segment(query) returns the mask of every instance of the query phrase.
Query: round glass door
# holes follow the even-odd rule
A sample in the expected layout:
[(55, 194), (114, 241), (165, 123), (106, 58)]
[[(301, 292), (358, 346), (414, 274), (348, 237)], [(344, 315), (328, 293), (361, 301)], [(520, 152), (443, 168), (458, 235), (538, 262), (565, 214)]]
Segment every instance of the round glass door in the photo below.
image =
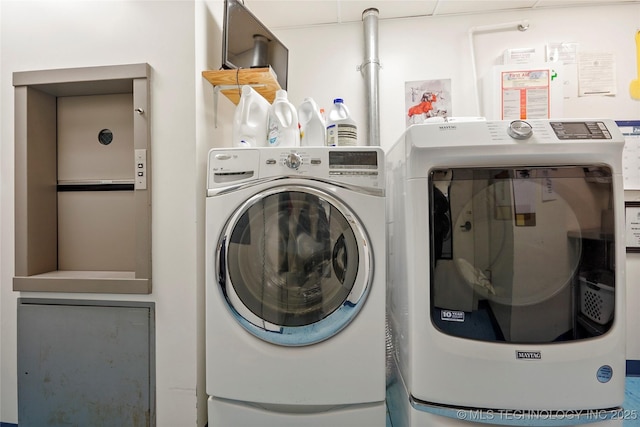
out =
[(459, 168), (434, 171), (430, 178), (431, 230), (431, 321), (438, 330), (448, 335), (484, 341), (530, 344), (551, 343), (592, 338), (607, 333), (614, 323), (615, 271), (615, 245), (613, 204), (614, 194), (612, 172), (608, 167), (597, 165), (578, 166), (474, 168)]
[(265, 340), (282, 345), (306, 345), (329, 338), (348, 324), (357, 313), (369, 288), (371, 273), (371, 257), (368, 251), (370, 247), (364, 231), (357, 219), (339, 200), (330, 195), (312, 188), (295, 186), (277, 188), (255, 195), (239, 208), (228, 223), (220, 242), (219, 251), (220, 285), (232, 311), (247, 330)]

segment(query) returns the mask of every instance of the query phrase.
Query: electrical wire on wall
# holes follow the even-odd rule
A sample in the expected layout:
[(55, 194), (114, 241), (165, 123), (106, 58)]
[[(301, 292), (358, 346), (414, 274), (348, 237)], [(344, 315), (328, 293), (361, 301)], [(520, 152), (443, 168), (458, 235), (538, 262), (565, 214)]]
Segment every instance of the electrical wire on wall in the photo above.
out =
[(482, 116), (480, 107), (479, 90), (477, 71), (475, 52), (474, 35), (477, 33), (487, 33), (492, 32), (507, 31), (516, 29), (521, 32), (527, 31), (529, 28), (529, 24), (527, 20), (512, 22), (500, 24), (496, 24), (484, 26), (472, 27), (468, 30), (468, 34), (470, 47), (473, 82), (475, 90), (476, 112), (478, 116)]

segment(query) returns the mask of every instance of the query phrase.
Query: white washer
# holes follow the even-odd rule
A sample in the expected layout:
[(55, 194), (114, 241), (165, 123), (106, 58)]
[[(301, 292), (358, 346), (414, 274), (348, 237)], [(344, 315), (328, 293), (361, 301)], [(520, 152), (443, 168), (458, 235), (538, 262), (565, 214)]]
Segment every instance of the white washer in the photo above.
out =
[(209, 152), (206, 211), (206, 389), (209, 396), (209, 424), (217, 426), (251, 425), (258, 418), (261, 426), (342, 426), (385, 426), (385, 196), (384, 152), (376, 147), (301, 147), (297, 148), (258, 148), (214, 149)]
[[(395, 374), (390, 379), (390, 413), (395, 426), (469, 425), (463, 419), (498, 425), (569, 425), (597, 421), (610, 425), (621, 424), (617, 409), (624, 400), (625, 370), (625, 265), (624, 201), (621, 164), (624, 138), (612, 120), (534, 120), (516, 121), (436, 123), (410, 127), (387, 153), (389, 275), (387, 304)], [(548, 411), (559, 411), (559, 416), (550, 416)]]

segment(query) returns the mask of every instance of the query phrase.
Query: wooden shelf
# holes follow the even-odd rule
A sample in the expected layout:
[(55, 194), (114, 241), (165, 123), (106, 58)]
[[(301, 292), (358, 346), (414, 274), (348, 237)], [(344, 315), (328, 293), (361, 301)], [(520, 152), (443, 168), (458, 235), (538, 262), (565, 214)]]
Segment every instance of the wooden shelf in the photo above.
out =
[(244, 85), (250, 85), (270, 103), (273, 103), (277, 90), (281, 89), (276, 76), (271, 67), (263, 68), (237, 69), (227, 70), (203, 71), (202, 76), (218, 89), (237, 106), (240, 98), (240, 88)]

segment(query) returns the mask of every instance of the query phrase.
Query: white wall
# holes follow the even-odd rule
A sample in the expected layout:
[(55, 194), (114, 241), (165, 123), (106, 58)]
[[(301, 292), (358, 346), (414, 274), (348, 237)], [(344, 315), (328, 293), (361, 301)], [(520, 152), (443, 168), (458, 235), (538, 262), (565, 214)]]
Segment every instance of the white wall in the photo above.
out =
[[(0, 422), (17, 422), (16, 370), (16, 299), (21, 295), (10, 290), (13, 270), (13, 96), (11, 77), (13, 71), (148, 62), (152, 67), (151, 90), (153, 186), (153, 295), (117, 298), (156, 302), (157, 426), (187, 426), (204, 424), (204, 332), (204, 196), (207, 152), (210, 147), (229, 146), (234, 105), (222, 95), (218, 101), (217, 127), (215, 127), (213, 87), (200, 75), (203, 70), (219, 69), (223, 0), (125, 1), (1, 1), (0, 8), (0, 235)], [(431, 18), (411, 18), (379, 22), (380, 50), (381, 146), (388, 149), (404, 130), (404, 81), (450, 78), (453, 84), (453, 107), (455, 116), (476, 115), (468, 35), (469, 28), (528, 19), (530, 31), (476, 35), (475, 42), (479, 76), (486, 72), (506, 48), (533, 46), (541, 50), (546, 42), (575, 41), (585, 50), (603, 50), (615, 52), (618, 62), (618, 96), (611, 98), (570, 99), (565, 105), (566, 117), (597, 116), (625, 119), (640, 119), (640, 102), (628, 99), (628, 84), (636, 74), (634, 36), (640, 25), (640, 6), (594, 7), (567, 9)], [(365, 115), (365, 82), (356, 68), (363, 62), (363, 31), (361, 22), (305, 28), (272, 28), (290, 50), (289, 96), (296, 106), (308, 95), (328, 110), (334, 97), (343, 97), (364, 132)], [(630, 292), (630, 341), (628, 358), (640, 360), (640, 347), (634, 338), (639, 335), (640, 290)], [(629, 261), (629, 278), (640, 269), (640, 257)], [(87, 296), (62, 294), (55, 297), (83, 298)], [(49, 297), (53, 295), (26, 293), (22, 296)], [(93, 298), (110, 298), (114, 296), (89, 295)], [(286, 11), (287, 0), (280, 3)]]
[[(542, 60), (545, 44), (549, 42), (579, 42), (581, 51), (606, 51), (616, 54), (618, 95), (614, 97), (580, 98), (573, 97), (564, 103), (564, 117), (609, 117), (617, 119), (638, 119), (640, 115), (640, 102), (630, 99), (628, 89), (630, 81), (637, 77), (634, 36), (640, 25), (640, 5), (614, 5), (445, 17), (421, 17), (379, 21), (379, 58), (382, 65), (380, 72), (380, 101), (381, 147), (388, 148), (397, 140), (405, 127), (404, 81), (443, 79), (452, 79), (453, 116), (476, 116), (475, 93), (471, 63), (471, 53), (468, 33), (471, 28), (527, 20), (531, 26), (527, 32), (509, 31), (477, 33), (474, 39), (478, 75), (482, 78), (501, 57), (505, 48), (534, 47)], [(325, 109), (329, 109), (334, 97), (343, 97), (363, 132), (366, 124), (365, 82), (356, 68), (364, 59), (362, 22), (302, 28), (278, 28), (273, 30), (290, 50), (289, 98), (297, 106), (305, 96), (311, 96)], [(363, 11), (369, 6), (364, 2)]]
[[(1, 342), (0, 421), (17, 423), (16, 366), (16, 301), (18, 297), (48, 297), (153, 301), (156, 305), (156, 364), (157, 426), (196, 426), (197, 353), (197, 290), (198, 270), (196, 240), (196, 197), (203, 194), (197, 180), (195, 132), (196, 116), (196, 84), (200, 84), (194, 71), (195, 57), (195, 2), (189, 1), (0, 1), (1, 118), (0, 124), (1, 152), (1, 248), (0, 305)], [(12, 72), (17, 71), (137, 63), (148, 62), (151, 67), (151, 152), (153, 192), (152, 210), (153, 294), (146, 296), (19, 293), (11, 291), (14, 259), (13, 240), (13, 117)]]
[[(205, 354), (204, 350), (205, 328), (204, 322), (205, 302), (205, 280), (204, 276), (205, 266), (205, 206), (207, 157), (208, 149), (218, 146), (230, 146), (223, 142), (231, 140), (231, 122), (235, 106), (223, 96), (219, 96), (217, 118), (219, 125), (215, 126), (213, 86), (201, 76), (202, 71), (219, 69), (221, 65), (221, 36), (223, 16), (223, 0), (206, 0), (202, 2), (196, 2), (196, 63), (194, 72), (196, 76), (196, 96), (195, 100), (196, 110), (196, 162), (195, 166), (196, 182), (196, 240), (197, 256), (196, 281), (198, 285), (196, 292), (198, 317), (198, 378), (205, 378)], [(204, 380), (198, 382), (198, 419), (204, 419), (206, 415), (206, 393)]]

